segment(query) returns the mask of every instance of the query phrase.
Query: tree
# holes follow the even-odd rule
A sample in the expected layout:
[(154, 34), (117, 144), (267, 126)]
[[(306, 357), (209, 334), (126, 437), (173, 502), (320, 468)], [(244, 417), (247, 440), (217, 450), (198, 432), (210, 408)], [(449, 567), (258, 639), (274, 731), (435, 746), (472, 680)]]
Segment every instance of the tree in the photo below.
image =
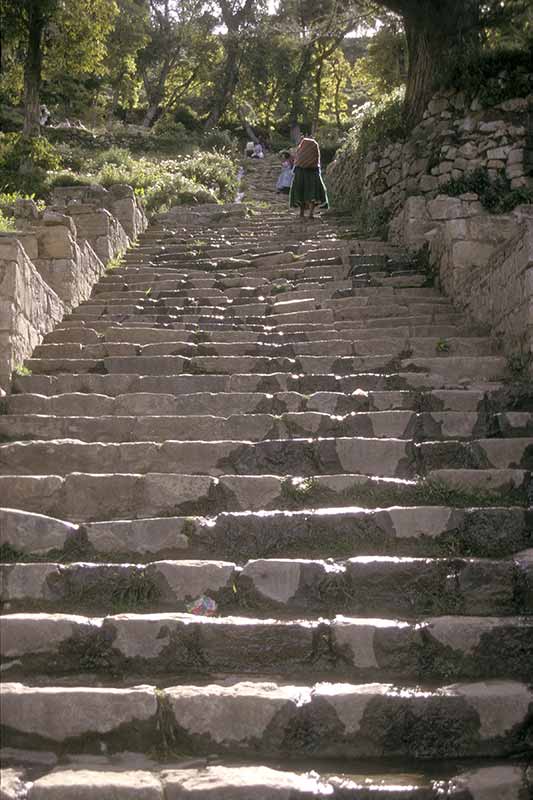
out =
[(24, 74), (24, 107), (25, 113), (23, 133), (27, 136), (39, 136), (40, 97), (43, 69), (56, 64), (69, 73), (98, 73), (106, 53), (105, 44), (118, 10), (114, 0), (2, 0), (2, 19), (6, 30), (19, 40)]
[[(148, 106), (143, 122), (146, 127), (150, 127), (163, 112), (185, 92), (189, 89), (206, 60), (205, 48), (216, 20), (208, 13), (208, 4), (203, 0), (150, 0), (150, 16), (149, 41), (145, 48), (139, 53), (138, 62)], [(168, 98), (167, 91), (170, 81), (173, 82), (172, 95)]]
[[(313, 129), (317, 126), (322, 93), (322, 79), (326, 62), (331, 58), (346, 35), (360, 23), (368, 8), (361, 2), (354, 0), (342, 3), (337, 0), (285, 0), (281, 4), (278, 15), (280, 25), (292, 32), (292, 37), (299, 43), (296, 58), (296, 67), (292, 74), (289, 107), (289, 120), (292, 138), (296, 140), (299, 135), (299, 125), (305, 119), (311, 118)], [(311, 112), (305, 101), (306, 92), (313, 98)]]
[(219, 0), (220, 22), (225, 29), (223, 40), (225, 54), (220, 77), (212, 100), (209, 114), (205, 123), (205, 129), (208, 130), (216, 126), (226, 110), (237, 88), (243, 52), (243, 35), (251, 30), (258, 17), (258, 12), (265, 11), (265, 4), (263, 0), (224, 0)]
[(147, 0), (117, 0), (119, 11), (114, 27), (108, 38), (105, 59), (105, 66), (112, 92), (112, 99), (108, 114), (110, 121), (114, 115), (120, 100), (130, 103), (134, 96), (138, 82), (136, 61), (138, 53), (148, 43), (148, 33), (149, 17)]

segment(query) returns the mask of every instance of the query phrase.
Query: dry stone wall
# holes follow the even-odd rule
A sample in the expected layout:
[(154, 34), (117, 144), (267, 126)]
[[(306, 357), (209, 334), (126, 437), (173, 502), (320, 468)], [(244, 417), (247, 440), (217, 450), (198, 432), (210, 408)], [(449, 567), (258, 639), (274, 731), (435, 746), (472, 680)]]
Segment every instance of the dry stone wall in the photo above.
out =
[(452, 217), (444, 220), (429, 238), (430, 262), (437, 267), (440, 286), (470, 318), (482, 324), (500, 342), (503, 352), (519, 366), (527, 366), (533, 375), (533, 210), (531, 206), (518, 207), (512, 215), (500, 217), (486, 215), (468, 218)]
[(332, 197), (342, 206), (342, 197), (348, 197), (355, 207), (374, 210), (389, 220), (389, 241), (417, 251), (427, 246), (429, 265), (441, 289), (471, 318), (485, 326), (498, 340), (509, 358), (516, 358), (533, 373), (533, 219), (530, 206), (520, 207), (510, 214), (488, 214), (477, 193), (470, 192), (454, 197), (443, 194), (443, 188), (451, 180), (458, 180), (481, 167), (493, 180), (504, 173), (512, 188), (533, 187), (532, 162), (533, 95), (512, 99), (484, 109), (477, 100), (467, 104), (463, 93), (448, 91), (436, 95), (430, 103), (421, 122), (412, 132), (407, 141), (392, 143), (381, 149), (371, 148), (364, 160), (354, 152), (342, 152), (327, 172)]
[(58, 296), (42, 277), (28, 256), (23, 246), (14, 235), (0, 233), (0, 395), (7, 386), (13, 367), (21, 363), (48, 332), (62, 319), (65, 309), (64, 305)]
[(53, 205), (40, 212), (32, 201), (17, 201), (12, 213), (20, 230), (0, 236), (0, 388), (7, 390), (12, 369), (25, 360), (43, 337), (63, 316), (88, 298), (94, 285), (103, 274), (109, 261), (122, 253), (148, 225), (144, 210), (129, 186), (120, 185), (107, 190), (100, 186), (82, 187), (63, 187), (55, 190)]
[(341, 204), (344, 197), (353, 196), (353, 187), (358, 186), (360, 190), (358, 201), (384, 211), (391, 218), (401, 209), (408, 198), (416, 194), (429, 198), (439, 195), (442, 187), (452, 179), (457, 180), (480, 168), (486, 169), (492, 179), (504, 172), (513, 189), (527, 186), (531, 154), (528, 127), (533, 110), (533, 96), (510, 99), (489, 108), (482, 108), (477, 99), (468, 104), (463, 93), (450, 90), (436, 95), (429, 104), (422, 120), (413, 130), (405, 142), (390, 143), (383, 147), (371, 147), (362, 163), (353, 152), (342, 152), (328, 169), (328, 182), (334, 201)]

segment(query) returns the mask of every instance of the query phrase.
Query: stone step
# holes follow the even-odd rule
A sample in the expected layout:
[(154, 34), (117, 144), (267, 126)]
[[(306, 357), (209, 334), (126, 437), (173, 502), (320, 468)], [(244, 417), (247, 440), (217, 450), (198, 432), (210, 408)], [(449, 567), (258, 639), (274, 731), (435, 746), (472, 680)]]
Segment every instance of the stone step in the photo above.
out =
[[(522, 682), (494, 681), (455, 684), (431, 689), (403, 687), (384, 683), (357, 684), (343, 683), (319, 683), (313, 686), (243, 681), (231, 684), (183, 685), (156, 691), (153, 685), (125, 688), (33, 686), (6, 682), (2, 699), (6, 746), (34, 748), (36, 742), (50, 751), (91, 752), (101, 755), (102, 743), (109, 754), (121, 750), (148, 752), (169, 736), (182, 751), (191, 754), (230, 753), (234, 756), (275, 757), (296, 760), (309, 756), (308, 731), (313, 731), (313, 758), (408, 758), (507, 757), (527, 751), (528, 716), (533, 694)], [(159, 725), (164, 708), (165, 728)]]
[[(282, 372), (316, 374), (349, 374), (359, 371), (390, 371), (397, 365), (393, 353), (385, 355), (351, 356), (300, 356), (295, 359), (282, 356), (278, 358), (247, 356), (195, 356), (189, 359), (183, 356), (117, 356), (100, 359), (68, 358), (29, 358), (25, 363), (27, 368), (36, 374), (87, 373), (115, 373), (147, 375), (174, 375), (181, 372), (189, 374), (221, 374), (234, 375), (247, 373), (270, 374)], [(442, 382), (451, 387), (465, 385), (477, 381), (501, 380), (505, 376), (507, 365), (505, 359), (497, 356), (483, 356), (471, 357), (447, 356), (449, 357), (404, 359), (400, 360), (399, 367), (402, 372), (416, 371), (425, 375), (432, 373), (440, 378)]]
[[(125, 395), (122, 406), (139, 404), (152, 413), (148, 415), (128, 414), (106, 414), (102, 406), (97, 410), (99, 396), (82, 396), (75, 405), (91, 406), (87, 401), (94, 400), (93, 416), (45, 414), (0, 415), (0, 443), (32, 440), (75, 439), (87, 442), (116, 443), (120, 442), (177, 440), (184, 441), (231, 440), (240, 439), (253, 442), (269, 439), (288, 439), (306, 437), (342, 437), (403, 438), (415, 441), (477, 438), (487, 432), (491, 422), (477, 413), (452, 412), (416, 413), (409, 411), (352, 412), (345, 415), (332, 415), (314, 411), (292, 412), (277, 414), (242, 414), (239, 409), (222, 409), (230, 416), (157, 414), (157, 399), (154, 408), (149, 408), (149, 399), (154, 395)], [(155, 395), (170, 407), (178, 405), (178, 398)]]
[(1, 616), (0, 653), (10, 680), (24, 680), (32, 676), (77, 675), (81, 673), (134, 674), (138, 676), (237, 674), (314, 677), (320, 676), (355, 681), (433, 681), (505, 677), (526, 681), (531, 679), (533, 658), (533, 618), (511, 617), (436, 617), (410, 622), (393, 619), (372, 619), (337, 616), (332, 619), (297, 621), (234, 616), (203, 617), (185, 613), (125, 613), (97, 618), (59, 613), (15, 613)]
[(348, 615), (417, 617), (424, 614), (482, 616), (533, 614), (533, 598), (521, 590), (531, 573), (530, 562), (465, 558), (428, 558), (366, 555), (353, 557), (345, 561), (330, 561), (302, 559), (260, 559), (248, 561), (241, 570), (232, 562), (168, 560), (138, 564), (75, 562), (64, 564), (51, 562), (11, 563), (1, 566), (2, 580), (1, 601), (5, 611), (29, 610), (94, 611), (106, 613), (112, 611), (161, 610), (186, 611), (188, 604), (205, 594), (216, 601), (219, 613), (315, 617), (332, 616), (339, 610)]
[(353, 506), (369, 508), (412, 505), (493, 506), (509, 503), (526, 507), (530, 502), (532, 487), (531, 473), (523, 470), (455, 470), (434, 470), (426, 479), (409, 480), (386, 478), (357, 474), (325, 475), (312, 475), (307, 478), (269, 475), (245, 475), (225, 474), (215, 477), (177, 473), (113, 473), (107, 474), (77, 473), (42, 475), (0, 475), (0, 497), (8, 498), (12, 508), (70, 519), (75, 522), (185, 515), (215, 515), (223, 511), (297, 510)]
[(75, 472), (110, 473), (131, 472), (142, 474), (153, 472), (171, 472), (179, 465), (186, 465), (192, 474), (281, 475), (312, 475), (369, 474), (382, 477), (412, 478), (417, 474), (425, 475), (445, 470), (479, 471), (508, 470), (528, 471), (533, 469), (533, 439), (520, 438), (502, 439), (479, 439), (467, 442), (454, 440), (413, 443), (412, 439), (404, 438), (356, 436), (326, 436), (316, 429), (313, 434), (316, 438), (303, 438), (296, 421), (292, 434), (294, 438), (266, 438), (272, 429), (269, 417), (256, 419), (254, 414), (248, 421), (263, 438), (258, 441), (247, 441), (243, 438), (210, 440), (188, 439), (184, 441), (165, 438), (161, 441), (144, 440), (129, 442), (89, 442), (73, 439), (18, 441), (0, 445), (0, 474), (21, 474), (60, 475)]
[(514, 436), (521, 436), (533, 437), (533, 412), (520, 412), (506, 411), (495, 415), (494, 422), (495, 432), (507, 438)]
[[(97, 345), (106, 342), (123, 342), (140, 346), (154, 343), (183, 341), (187, 342), (221, 344), (229, 343), (260, 344), (302, 344), (308, 342), (323, 342), (334, 340), (351, 342), (376, 339), (388, 339), (396, 343), (400, 340), (402, 350), (408, 349), (406, 343), (416, 341), (417, 346), (429, 349), (435, 356), (439, 352), (450, 354), (452, 349), (468, 343), (474, 346), (479, 342), (489, 340), (472, 336), (469, 330), (456, 327), (419, 326), (412, 329), (408, 326), (377, 328), (372, 327), (367, 329), (356, 325), (336, 328), (316, 328), (254, 331), (247, 329), (222, 329), (214, 331), (200, 331), (184, 324), (175, 323), (167, 327), (152, 327), (144, 324), (129, 328), (124, 325), (98, 322), (94, 328), (79, 326), (73, 321), (68, 327), (60, 327), (45, 337), (44, 345), (65, 344)], [(441, 345), (444, 340), (447, 346), (437, 352), (437, 345)]]
[(104, 559), (113, 562), (161, 559), (202, 559), (215, 558), (236, 561), (269, 557), (292, 557), (338, 558), (361, 555), (448, 556), (453, 554), (492, 558), (509, 556), (533, 546), (533, 514), (522, 508), (458, 508), (434, 505), (430, 506), (396, 507), (373, 510), (348, 506), (298, 511), (224, 512), (212, 517), (173, 517), (94, 522), (80, 526), (50, 517), (12, 509), (0, 509), (0, 542), (6, 561), (29, 558), (67, 561), (72, 557), (85, 560)]
[[(449, 465), (449, 460), (437, 459), (433, 452), (438, 446), (423, 445), (416, 455), (409, 440), (344, 437), (328, 438), (323, 437), (317, 440), (305, 439), (267, 439), (255, 443), (242, 440), (206, 441), (182, 441), (108, 443), (62, 440), (19, 442), (0, 445), (0, 474), (41, 475), (62, 475), (74, 472), (107, 473), (128, 473), (172, 472), (179, 465), (186, 465), (191, 474), (266, 474), (293, 475), (297, 469), (301, 475), (356, 473), (405, 478), (414, 477), (417, 470), (430, 469), (436, 463)], [(523, 448), (522, 439), (507, 440)], [(481, 470), (486, 465), (481, 463), (474, 465)], [(501, 468), (509, 467), (509, 463), (500, 463)]]
[(403, 772), (381, 769), (376, 773), (376, 764), (351, 765), (349, 771), (336, 775), (329, 771), (319, 775), (315, 770), (303, 772), (305, 765), (294, 771), (256, 764), (239, 765), (211, 764), (205, 759), (184, 759), (176, 764), (168, 763), (163, 770), (154, 760), (144, 763), (140, 754), (133, 757), (115, 755), (111, 758), (93, 757), (90, 763), (72, 757), (70, 762), (40, 776), (25, 789), (25, 769), (6, 769), (5, 782), (9, 800), (16, 797), (20, 800), (48, 800), (52, 797), (62, 800), (75, 797), (81, 800), (110, 799), (153, 800), (219, 800), (223, 798), (242, 800), (258, 797), (262, 800), (308, 800), (323, 795), (335, 800), (368, 800), (377, 793), (381, 800), (438, 800), (445, 785), (448, 800), (492, 800), (496, 797), (507, 800), (519, 800), (533, 785), (525, 764), (487, 761), (482, 767), (442, 767), (438, 774), (425, 773), (421, 766)]
[(416, 356), (482, 355), (493, 355), (494, 345), (490, 339), (454, 339), (443, 344), (437, 339), (365, 338), (359, 341), (355, 332), (350, 336), (344, 332), (343, 338), (323, 340), (281, 343), (259, 342), (194, 342), (190, 333), (185, 334), (184, 341), (177, 332), (172, 340), (142, 344), (123, 341), (115, 342), (108, 336), (106, 342), (85, 344), (79, 343), (54, 343), (41, 345), (34, 349), (33, 358), (44, 359), (69, 359), (76, 358), (100, 359), (117, 356), (180, 355), (191, 357), (211, 355), (289, 357), (293, 358), (301, 355), (332, 356), (399, 354), (406, 353)]
[[(472, 415), (484, 413), (485, 397), (484, 391), (468, 390), (436, 390), (422, 393), (406, 390), (391, 391), (357, 390), (351, 393), (327, 391), (304, 394), (294, 391), (280, 392), (273, 394), (258, 391), (246, 392), (225, 391), (227, 381), (215, 392), (178, 393), (132, 392), (116, 396), (95, 393), (77, 392), (53, 395), (25, 393), (8, 395), (2, 403), (5, 414), (18, 415), (29, 414), (90, 417), (112, 415), (126, 416), (211, 414), (215, 416), (225, 416), (233, 414), (277, 414), (311, 411), (334, 415), (343, 415), (355, 412), (371, 411), (426, 410), (439, 423), (446, 412), (450, 421), (451, 414), (464, 415), (467, 420)], [(486, 395), (495, 409), (499, 401), (505, 405), (505, 397), (498, 401), (495, 393)], [(59, 379), (46, 383), (39, 379), (41, 389), (53, 388)], [(92, 379), (108, 376), (91, 376)]]
[(349, 374), (358, 370), (373, 370), (384, 371), (393, 361), (393, 354), (373, 356), (320, 356), (304, 355), (293, 358), (282, 356), (227, 356), (223, 355), (203, 356), (143, 355), (119, 355), (100, 358), (32, 358), (25, 360), (26, 367), (36, 374), (89, 373), (112, 374), (175, 375), (180, 373), (193, 374), (221, 374), (232, 375), (245, 373), (256, 374), (269, 374), (281, 372), (314, 374), (318, 373)]
[[(75, 392), (103, 394), (111, 396), (142, 392), (170, 394), (187, 394), (199, 392), (266, 392), (271, 394), (294, 392), (307, 395), (319, 392), (348, 394), (369, 391), (387, 392), (401, 390), (428, 391), (434, 389), (447, 389), (447, 382), (443, 376), (392, 369), (387, 374), (363, 371), (350, 375), (338, 375), (330, 373), (322, 373), (307, 375), (295, 375), (288, 372), (253, 374), (248, 373), (199, 375), (160, 375), (77, 373), (60, 373), (55, 375), (37, 374), (13, 377), (13, 389), (15, 393), (27, 392), (51, 395)], [(469, 388), (475, 392), (481, 390), (495, 391), (501, 384), (497, 381), (482, 380), (475, 377), (458, 380), (455, 388), (463, 391)]]

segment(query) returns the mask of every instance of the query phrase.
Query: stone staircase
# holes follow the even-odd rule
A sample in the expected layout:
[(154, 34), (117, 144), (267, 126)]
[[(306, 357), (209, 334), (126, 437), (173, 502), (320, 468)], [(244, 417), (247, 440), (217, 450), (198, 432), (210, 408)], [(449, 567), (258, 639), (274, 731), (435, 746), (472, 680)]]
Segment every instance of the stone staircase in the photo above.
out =
[(533, 515), (530, 509), (533, 460), (533, 388), (512, 379), (493, 342), (454, 309), (395, 247), (378, 241), (349, 241), (341, 224), (328, 215), (313, 223), (300, 223), (273, 190), (277, 163), (246, 163), (245, 204), (172, 211), (149, 229), (119, 267), (101, 279), (91, 297), (49, 334), (26, 365), (31, 374), (17, 375), (0, 417), (0, 533), (3, 558), (1, 641), (4, 681), (2, 704), (4, 775), (0, 797), (38, 800), (304, 799), (319, 796), (358, 800), (522, 800), (533, 797)]

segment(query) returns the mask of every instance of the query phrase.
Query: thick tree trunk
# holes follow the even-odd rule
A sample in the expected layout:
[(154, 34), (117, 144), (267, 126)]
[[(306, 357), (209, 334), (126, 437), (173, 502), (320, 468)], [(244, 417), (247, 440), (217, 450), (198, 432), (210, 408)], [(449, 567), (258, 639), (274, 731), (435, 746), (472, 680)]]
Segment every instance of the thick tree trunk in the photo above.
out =
[(298, 141), (300, 137), (300, 123), (306, 111), (303, 100), (303, 91), (305, 80), (310, 70), (312, 54), (310, 48), (307, 47), (304, 51), (302, 57), (302, 61), (293, 82), (291, 94), (289, 122), (291, 133), (291, 137), (294, 141)]
[(220, 90), (214, 99), (213, 105), (204, 126), (206, 131), (216, 127), (231, 101), (238, 83), (240, 66), (240, 45), (238, 37), (228, 33), (229, 37), (226, 48), (226, 56)]
[(160, 110), (159, 103), (153, 103), (149, 105), (142, 122), (143, 127), (149, 128), (153, 125), (157, 118)]
[(24, 105), (25, 113), (23, 131), (24, 136), (38, 136), (40, 132), (40, 96), (42, 61), (42, 42), (45, 20), (38, 2), (30, 2), (28, 6), (28, 45), (24, 68)]
[(402, 15), (406, 34), (409, 62), (405, 104), (407, 123), (414, 126), (421, 118), (425, 108), (443, 75), (452, 68), (458, 56), (464, 53), (466, 49), (478, 47), (480, 28), (480, 0), (383, 0), (380, 4)]
[(312, 136), (316, 135), (319, 126), (320, 118), (320, 111), (322, 99), (322, 76), (323, 62), (321, 62), (317, 68), (315, 79), (315, 97), (314, 110), (312, 124)]

